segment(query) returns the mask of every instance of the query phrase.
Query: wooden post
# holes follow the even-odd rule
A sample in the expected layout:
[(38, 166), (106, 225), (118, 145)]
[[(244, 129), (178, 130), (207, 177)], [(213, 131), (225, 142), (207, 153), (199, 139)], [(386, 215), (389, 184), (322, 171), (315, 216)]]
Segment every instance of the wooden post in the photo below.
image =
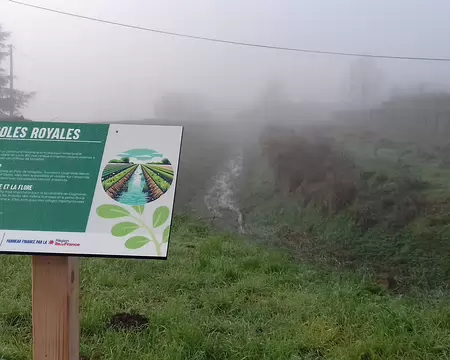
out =
[(33, 256), (32, 262), (33, 280), (32, 296), (33, 314), (33, 360), (79, 360), (80, 333), (79, 316), (79, 259), (75, 257), (59, 256)]

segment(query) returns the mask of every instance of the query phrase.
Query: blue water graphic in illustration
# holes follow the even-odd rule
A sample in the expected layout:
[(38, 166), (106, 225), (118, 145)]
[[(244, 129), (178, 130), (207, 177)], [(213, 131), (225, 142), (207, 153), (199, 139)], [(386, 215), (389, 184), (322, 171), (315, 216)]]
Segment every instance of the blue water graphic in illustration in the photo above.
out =
[(128, 188), (122, 192), (120, 196), (117, 199), (117, 201), (123, 204), (134, 206), (140, 205), (144, 205), (148, 203), (147, 197), (147, 193), (143, 191), (146, 184), (142, 171), (142, 167), (138, 166), (136, 170), (128, 182)]

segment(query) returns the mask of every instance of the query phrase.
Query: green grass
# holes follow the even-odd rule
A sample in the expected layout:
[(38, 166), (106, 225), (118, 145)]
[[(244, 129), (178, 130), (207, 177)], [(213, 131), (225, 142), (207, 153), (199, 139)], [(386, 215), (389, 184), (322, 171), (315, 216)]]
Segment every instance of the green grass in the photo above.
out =
[(102, 173), (102, 180), (103, 182), (112, 177), (116, 175), (122, 171), (134, 165), (129, 164), (125, 164), (115, 163), (113, 164), (109, 163), (104, 169)]
[[(450, 276), (450, 167), (441, 161), (425, 161), (417, 156), (410, 156), (399, 164), (396, 158), (382, 152), (377, 156), (373, 156), (373, 149), (369, 146), (359, 148), (354, 146), (349, 153), (361, 175), (357, 199), (352, 204), (332, 216), (311, 206), (305, 206), (299, 193), (286, 195), (275, 191), (272, 178), (272, 170), (265, 159), (252, 149), (247, 151), (244, 180), (241, 186), (240, 204), (245, 214), (245, 225), (247, 233), (263, 242), (286, 248), (304, 262), (324, 265), (330, 268), (349, 268), (364, 272), (366, 276), (393, 277), (398, 281), (397, 291), (405, 293), (430, 292), (448, 292)], [(409, 198), (414, 201), (403, 201)]]
[(138, 165), (132, 165), (132, 166), (122, 171), (116, 175), (104, 181), (103, 182), (102, 184), (105, 191), (112, 187), (113, 186), (129, 174), (137, 169)]
[(168, 182), (170, 184), (172, 183), (174, 175), (173, 170), (169, 170), (156, 166), (147, 165), (148, 168), (150, 169), (164, 180)]
[(175, 174), (174, 173), (173, 169), (170, 165), (170, 168), (169, 168), (165, 166), (158, 165), (154, 165), (148, 164), (149, 167), (153, 169), (155, 169), (159, 171), (167, 173), (171, 175)]
[[(296, 264), (285, 252), (266, 249), (251, 244), (240, 238), (214, 232), (209, 228), (185, 219), (177, 219), (168, 261), (152, 261), (91, 259), (82, 261), (82, 354), (91, 359), (184, 359), (258, 360), (263, 359), (353, 359), (357, 360), (392, 359), (450, 359), (450, 309), (444, 298), (403, 298), (388, 294), (366, 279), (346, 272), (326, 272), (311, 266)], [(31, 359), (31, 306), (30, 259), (26, 257), (12, 257), (2, 256), (0, 260), (2, 275), (0, 279), (1, 302), (0, 311), (0, 359), (16, 360)], [(114, 313), (133, 310), (149, 317), (149, 328), (138, 332), (117, 331), (109, 328), (108, 321)]]
[[(161, 190), (161, 191), (166, 192), (169, 188), (171, 184), (172, 181), (168, 181), (164, 179), (154, 171), (152, 170), (150, 166), (146, 165), (141, 166), (144, 170), (152, 179)], [(172, 179), (173, 181), (173, 176)]]

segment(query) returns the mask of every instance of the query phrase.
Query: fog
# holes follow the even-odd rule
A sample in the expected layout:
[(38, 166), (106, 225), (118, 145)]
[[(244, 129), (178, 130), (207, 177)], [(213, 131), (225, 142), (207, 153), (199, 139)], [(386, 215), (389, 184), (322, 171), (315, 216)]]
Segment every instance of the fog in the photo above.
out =
[[(47, 12), (3, 1), (0, 5), (0, 22), (11, 35), (10, 42), (15, 46), (15, 85), (19, 90), (36, 91), (36, 96), (22, 112), (25, 116), (34, 120), (82, 121), (125, 121), (156, 117), (155, 109), (163, 96), (170, 93), (189, 94), (215, 113), (231, 114), (251, 106), (261, 95), (269, 82), (275, 81), (282, 84), (286, 97), (296, 102), (311, 102), (319, 106), (341, 107), (348, 103), (352, 85), (350, 69), (356, 58), (280, 51), (223, 44), (176, 37), (155, 33), (124, 28)], [(450, 45), (448, 41), (450, 5), (448, 1), (344, 1), (335, 2), (315, 1), (200, 1), (190, 2), (173, 0), (165, 1), (90, 1), (64, 2), (53, 0), (29, 1), (33, 4), (123, 23), (199, 36), (270, 45), (332, 51), (419, 57), (450, 57)], [(420, 88), (450, 89), (450, 63), (436, 62), (380, 59), (374, 63), (382, 76), (377, 77), (377, 91), (372, 100), (377, 101), (403, 89)]]
[[(134, 29), (54, 13), (0, 0), (0, 118), (9, 120), (184, 125), (179, 163), (152, 138), (145, 137), (146, 150), (124, 148), (116, 163), (106, 165), (99, 180), (109, 204), (95, 208), (99, 217), (112, 218), (111, 232), (130, 252), (153, 241), (157, 251), (170, 238), (169, 262), (83, 261), (83, 327), (83, 359), (111, 358), (238, 359), (450, 359), (450, 32), (450, 0), (192, 0), (76, 0), (22, 0), (31, 4), (100, 19), (169, 32), (229, 41), (320, 51), (384, 56), (343, 56), (226, 44)], [(9, 210), (7, 201), (68, 202), (67, 213), (76, 220), (70, 204), (91, 201), (79, 179), (93, 179), (94, 171), (75, 164), (79, 159), (98, 159), (91, 147), (77, 146), (77, 154), (68, 153), (70, 146), (50, 151), (25, 151), (21, 158), (19, 145), (7, 149), (4, 164), (22, 160), (24, 170), (0, 169), (0, 180), (23, 179), (28, 182), (7, 190), (0, 200), (0, 209)], [(27, 259), (3, 257), (1, 278), (0, 359), (31, 358), (31, 323)], [(25, 195), (25, 189), (42, 180), (60, 182), (66, 191)], [(14, 47), (15, 92), (9, 91), (9, 43)], [(41, 211), (41, 219), (71, 229), (77, 227)], [(138, 313), (121, 313), (127, 309), (149, 315), (151, 328), (141, 327)], [(171, 186), (176, 192), (174, 208), (167, 208), (171, 198), (159, 199)], [(70, 169), (60, 177), (51, 154)], [(132, 206), (154, 200), (153, 223), (143, 205)], [(147, 165), (129, 163), (145, 150)], [(138, 228), (147, 228), (150, 238), (134, 234)], [(162, 243), (154, 236), (153, 227), (161, 230)], [(30, 92), (35, 92), (27, 107), (21, 108)], [(162, 154), (167, 157), (156, 163), (149, 159)], [(162, 224), (173, 214), (172, 228)], [(42, 154), (43, 164), (30, 162)], [(18, 213), (13, 223), (18, 227), (22, 217)], [(129, 208), (113, 206), (111, 198)], [(2, 31), (12, 32), (5, 43)], [(441, 58), (435, 62), (416, 58)], [(140, 254), (152, 254), (148, 247)]]

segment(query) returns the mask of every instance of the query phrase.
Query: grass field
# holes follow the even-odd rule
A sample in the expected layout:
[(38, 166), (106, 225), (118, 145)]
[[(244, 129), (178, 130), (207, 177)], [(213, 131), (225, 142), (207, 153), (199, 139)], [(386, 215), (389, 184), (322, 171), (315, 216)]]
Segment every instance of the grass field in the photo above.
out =
[[(435, 149), (427, 153), (424, 148), (417, 146), (405, 149), (401, 143), (394, 149), (381, 147), (375, 155), (374, 144), (366, 144), (360, 140), (354, 143), (339, 141), (339, 145), (328, 140), (333, 146), (329, 152), (320, 153), (325, 147), (315, 147), (307, 143), (313, 136), (306, 139), (300, 137), (290, 144), (288, 138), (275, 144), (263, 157), (262, 152), (250, 147), (245, 157), (245, 174), (241, 192), (241, 208), (245, 215), (247, 233), (262, 242), (289, 249), (302, 262), (325, 264), (328, 268), (355, 269), (380, 281), (396, 283), (388, 287), (404, 294), (435, 292), (448, 294), (450, 277), (450, 175), (449, 156)], [(286, 178), (299, 182), (294, 191), (287, 192)], [(354, 185), (354, 196), (344, 197), (348, 193), (343, 185)], [(273, 155), (280, 154), (271, 165), (266, 159), (269, 154)], [(353, 165), (346, 171), (341, 171), (346, 165), (347, 158)], [(283, 162), (292, 153), (293, 157), (285, 167)], [(329, 207), (333, 202), (342, 206)], [(273, 186), (280, 177), (279, 186)], [(311, 158), (316, 158), (315, 162), (307, 162)], [(325, 165), (314, 168), (316, 163)]]
[[(82, 359), (181, 359), (202, 359), (245, 360), (256, 359), (348, 359), (363, 360), (386, 359), (450, 359), (450, 309), (443, 297), (403, 297), (389, 294), (360, 275), (339, 271), (325, 271), (309, 265), (301, 265), (292, 260), (287, 253), (254, 245), (241, 238), (215, 232), (209, 228), (184, 218), (178, 218), (169, 252), (169, 261), (83, 260), (82, 267)], [(0, 262), (2, 273), (0, 280), (0, 360), (31, 360), (31, 305), (30, 258), (2, 256)], [(149, 318), (149, 327), (139, 331), (115, 330), (109, 326), (110, 318), (118, 312), (136, 312)]]

